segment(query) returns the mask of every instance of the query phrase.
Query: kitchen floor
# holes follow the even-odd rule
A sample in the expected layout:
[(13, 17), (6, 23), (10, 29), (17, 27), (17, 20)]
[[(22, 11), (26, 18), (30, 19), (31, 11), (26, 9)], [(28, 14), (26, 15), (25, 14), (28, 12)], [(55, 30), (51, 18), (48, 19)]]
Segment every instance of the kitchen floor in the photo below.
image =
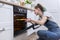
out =
[(35, 40), (39, 37), (35, 34), (37, 33), (34, 33), (29, 36), (26, 35), (26, 33), (22, 33), (24, 34), (19, 35), (13, 39), (16, 40)]

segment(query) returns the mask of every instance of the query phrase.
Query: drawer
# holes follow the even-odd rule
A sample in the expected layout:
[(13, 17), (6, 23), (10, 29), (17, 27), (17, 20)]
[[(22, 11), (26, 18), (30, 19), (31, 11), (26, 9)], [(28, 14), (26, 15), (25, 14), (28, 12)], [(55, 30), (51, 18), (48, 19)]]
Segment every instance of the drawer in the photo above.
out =
[(0, 40), (13, 40), (13, 30), (3, 30), (5, 31), (1, 31), (0, 34)]
[(6, 8), (0, 6), (0, 27), (6, 28), (5, 27), (9, 29), (11, 29), (13, 26), (13, 8), (9, 9), (11, 8), (7, 9), (9, 8)]
[(13, 17), (13, 11), (9, 9), (4, 8), (0, 8), (0, 22), (3, 22), (1, 23), (6, 22), (11, 22)]

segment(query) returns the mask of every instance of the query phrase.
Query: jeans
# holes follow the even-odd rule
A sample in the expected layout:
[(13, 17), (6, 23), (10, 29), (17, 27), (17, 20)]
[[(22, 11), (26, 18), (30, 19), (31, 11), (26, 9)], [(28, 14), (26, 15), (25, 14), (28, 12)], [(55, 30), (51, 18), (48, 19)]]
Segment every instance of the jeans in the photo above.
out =
[(37, 33), (39, 37), (39, 40), (58, 40), (60, 37), (60, 30), (58, 26), (55, 22), (49, 21), (46, 23), (45, 22), (45, 26), (49, 29), (47, 30), (39, 30)]

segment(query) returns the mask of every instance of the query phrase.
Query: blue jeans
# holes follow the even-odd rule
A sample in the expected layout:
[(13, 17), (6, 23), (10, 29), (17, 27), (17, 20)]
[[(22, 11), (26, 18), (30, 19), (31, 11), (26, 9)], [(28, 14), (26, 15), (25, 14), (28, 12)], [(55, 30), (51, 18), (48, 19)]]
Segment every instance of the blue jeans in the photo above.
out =
[(58, 26), (55, 22), (49, 21), (46, 23), (45, 22), (45, 26), (49, 29), (47, 30), (39, 30), (37, 33), (39, 37), (39, 40), (58, 40), (60, 37), (60, 30)]

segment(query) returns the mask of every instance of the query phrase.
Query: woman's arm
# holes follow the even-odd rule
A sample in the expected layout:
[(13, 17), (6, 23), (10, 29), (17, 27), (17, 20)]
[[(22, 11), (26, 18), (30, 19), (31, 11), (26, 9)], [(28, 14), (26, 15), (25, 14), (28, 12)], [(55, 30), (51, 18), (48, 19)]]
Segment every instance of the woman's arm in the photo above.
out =
[(45, 24), (46, 20), (47, 22), (47, 17), (45, 16), (43, 16), (41, 20), (37, 20), (37, 21), (30, 19), (29, 23), (30, 22), (34, 24), (36, 23), (37, 24), (41, 25)]

